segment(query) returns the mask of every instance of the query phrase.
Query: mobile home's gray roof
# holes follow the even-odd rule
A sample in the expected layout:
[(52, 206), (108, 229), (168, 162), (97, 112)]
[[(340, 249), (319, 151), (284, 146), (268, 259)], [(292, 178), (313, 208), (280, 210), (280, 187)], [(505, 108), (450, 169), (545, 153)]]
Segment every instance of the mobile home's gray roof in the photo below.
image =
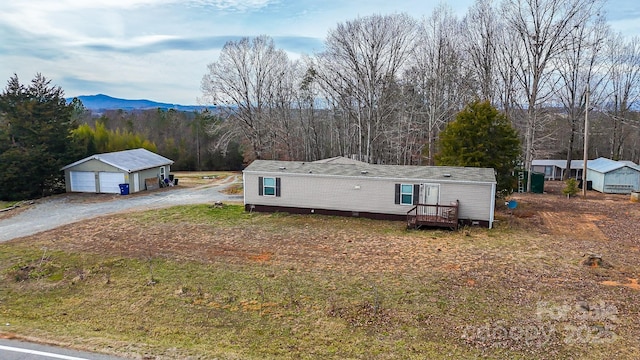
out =
[(618, 161), (613, 160), (601, 157), (597, 159), (588, 161), (588, 169), (604, 174), (623, 167), (628, 167), (635, 170), (640, 172), (640, 168), (636, 165), (632, 165), (626, 162)]
[(380, 165), (363, 163), (357, 164), (351, 164), (306, 162), (265, 160), (254, 160), (243, 172), (271, 174), (291, 174), (325, 176), (334, 176), (368, 178), (408, 179), (425, 180), (444, 182), (475, 182), (496, 183), (495, 173), (492, 168), (459, 167), (439, 166)]
[(90, 156), (63, 167), (62, 170), (70, 168), (82, 163), (92, 160), (97, 160), (122, 170), (130, 173), (142, 170), (173, 164), (173, 161), (145, 149), (140, 148), (138, 149), (128, 150), (108, 153), (98, 154)]

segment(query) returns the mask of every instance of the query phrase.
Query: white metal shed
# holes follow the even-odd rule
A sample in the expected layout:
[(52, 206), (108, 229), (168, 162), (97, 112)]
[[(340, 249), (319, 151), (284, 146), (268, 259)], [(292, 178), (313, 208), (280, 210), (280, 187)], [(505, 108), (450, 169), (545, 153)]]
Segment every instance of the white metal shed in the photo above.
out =
[(593, 189), (603, 193), (613, 193), (628, 194), (634, 191), (640, 191), (640, 167), (630, 162), (620, 161), (615, 161), (602, 157), (588, 162), (587, 180), (592, 182)]

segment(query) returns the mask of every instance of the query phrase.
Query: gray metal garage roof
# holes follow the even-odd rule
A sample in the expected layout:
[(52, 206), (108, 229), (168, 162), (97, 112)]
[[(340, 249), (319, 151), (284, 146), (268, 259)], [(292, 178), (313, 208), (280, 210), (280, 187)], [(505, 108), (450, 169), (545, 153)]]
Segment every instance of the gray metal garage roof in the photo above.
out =
[(243, 172), (263, 173), (300, 174), (370, 178), (411, 179), (428, 180), (442, 182), (479, 182), (496, 183), (495, 173), (492, 168), (459, 167), (439, 166), (380, 165), (364, 163), (356, 164), (346, 164), (336, 163), (280, 161), (270, 160), (254, 160)]
[(140, 148), (136, 149), (107, 153), (93, 155), (65, 166), (60, 170), (64, 170), (85, 162), (92, 160), (97, 160), (130, 173), (146, 169), (169, 165), (173, 164), (173, 161), (150, 151)]
[(597, 159), (588, 161), (588, 169), (602, 173), (607, 173), (616, 170), (625, 166), (640, 172), (640, 167), (631, 162), (627, 162), (617, 161), (601, 157)]

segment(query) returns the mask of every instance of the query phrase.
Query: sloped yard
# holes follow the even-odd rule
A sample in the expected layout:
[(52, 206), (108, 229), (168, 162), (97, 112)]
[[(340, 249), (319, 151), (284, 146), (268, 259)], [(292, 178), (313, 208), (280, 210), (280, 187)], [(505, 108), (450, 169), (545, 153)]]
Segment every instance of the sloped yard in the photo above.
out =
[[(560, 196), (560, 184), (547, 184), (548, 194), (513, 195), (520, 204), (513, 214), (502, 208), (495, 230), (469, 228), (458, 231), (406, 231), (403, 223), (347, 218), (244, 213), (241, 206), (198, 205), (116, 215), (85, 221), (0, 245), (0, 271), (3, 277), (0, 299), (0, 320), (5, 334), (34, 337), (137, 358), (258, 358), (364, 358), (387, 359), (426, 358), (634, 358), (640, 350), (640, 289), (636, 286), (640, 273), (640, 207), (624, 197), (590, 193), (587, 200)], [(582, 263), (595, 254), (609, 266), (587, 266)]]

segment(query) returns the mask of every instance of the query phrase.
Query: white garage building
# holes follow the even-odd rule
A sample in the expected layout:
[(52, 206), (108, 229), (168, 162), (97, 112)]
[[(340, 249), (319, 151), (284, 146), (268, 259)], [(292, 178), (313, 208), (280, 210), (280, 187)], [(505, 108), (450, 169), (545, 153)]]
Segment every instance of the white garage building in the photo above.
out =
[(630, 161), (616, 161), (605, 158), (599, 158), (588, 162), (587, 180), (592, 182), (592, 186), (594, 190), (604, 193), (611, 193), (628, 194), (634, 191), (640, 191), (640, 166), (637, 165)]
[(133, 193), (146, 189), (146, 184), (159, 182), (168, 176), (173, 161), (145, 149), (138, 149), (93, 155), (68, 165), (62, 168), (65, 174), (66, 192), (114, 193), (120, 193), (120, 184), (129, 184), (129, 192)]

